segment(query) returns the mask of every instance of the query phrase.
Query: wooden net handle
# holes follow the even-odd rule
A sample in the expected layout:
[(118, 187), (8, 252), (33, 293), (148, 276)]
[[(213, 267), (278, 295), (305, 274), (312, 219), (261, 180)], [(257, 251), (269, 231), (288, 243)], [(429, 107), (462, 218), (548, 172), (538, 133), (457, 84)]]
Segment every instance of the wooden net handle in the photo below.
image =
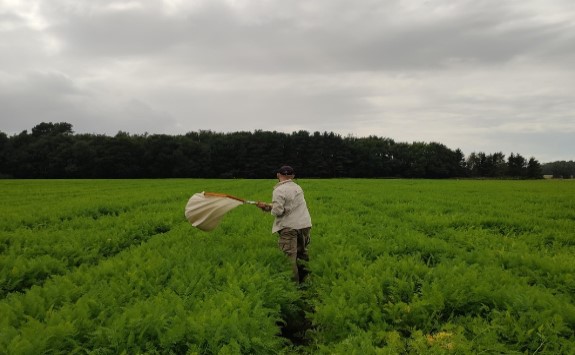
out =
[(241, 202), (245, 202), (245, 200), (238, 197), (233, 196), (228, 194), (219, 193), (211, 192), (204, 192), (204, 196), (221, 197), (230, 198)]

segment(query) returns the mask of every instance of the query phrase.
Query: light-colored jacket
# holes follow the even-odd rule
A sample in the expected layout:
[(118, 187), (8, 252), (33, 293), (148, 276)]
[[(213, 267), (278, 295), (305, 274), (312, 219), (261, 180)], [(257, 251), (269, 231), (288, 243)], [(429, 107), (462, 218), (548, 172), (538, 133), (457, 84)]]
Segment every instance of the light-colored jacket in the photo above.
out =
[(307, 228), (312, 226), (311, 219), (304, 196), (304, 192), (300, 186), (291, 180), (288, 180), (277, 183), (274, 187), (272, 198), (272, 205), (271, 214), (276, 217), (272, 228), (272, 233), (277, 232), (284, 228), (300, 229)]

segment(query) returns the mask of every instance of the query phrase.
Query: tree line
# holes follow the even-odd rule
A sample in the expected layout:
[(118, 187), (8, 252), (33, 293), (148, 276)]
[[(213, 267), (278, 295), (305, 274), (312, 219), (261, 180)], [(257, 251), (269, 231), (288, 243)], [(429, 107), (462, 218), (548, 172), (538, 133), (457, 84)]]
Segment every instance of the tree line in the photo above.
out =
[(547, 175), (551, 175), (556, 178), (562, 178), (567, 179), (575, 177), (575, 161), (557, 161), (549, 163), (542, 165), (543, 174)]
[(503, 178), (542, 178), (542, 165), (534, 158), (527, 159), (516, 153), (511, 153), (507, 160), (502, 152), (487, 154), (483, 152), (472, 153), (466, 158), (460, 149), (453, 150), (440, 143), (415, 142), (411, 143), (397, 142), (389, 138), (373, 136), (359, 138), (351, 136), (343, 137), (332, 132), (314, 132), (300, 131), (289, 133), (265, 131), (222, 133), (202, 130), (181, 135), (152, 134), (134, 135), (120, 131), (114, 136), (95, 134), (75, 134), (72, 125), (66, 122), (56, 123), (42, 122), (28, 131), (10, 136), (0, 131), (0, 176), (6, 178), (269, 178), (275, 176), (275, 170), (282, 164), (293, 165), (299, 177), (332, 178), (336, 177), (365, 178), (393, 177), (402, 178), (445, 178), (468, 177)]

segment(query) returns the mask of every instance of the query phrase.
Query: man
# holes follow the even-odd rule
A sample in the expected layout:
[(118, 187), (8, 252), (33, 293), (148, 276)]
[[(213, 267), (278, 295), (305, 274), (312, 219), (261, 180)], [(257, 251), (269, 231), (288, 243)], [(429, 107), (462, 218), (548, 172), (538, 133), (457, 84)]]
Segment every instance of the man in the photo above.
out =
[(275, 219), (272, 229), (272, 233), (278, 233), (279, 237), (278, 244), (281, 250), (288, 256), (291, 261), (294, 281), (298, 282), (302, 282), (306, 275), (307, 271), (300, 261), (309, 261), (307, 247), (310, 241), (311, 219), (304, 196), (304, 193), (301, 187), (293, 181), (295, 174), (294, 169), (290, 166), (282, 166), (277, 172), (276, 176), (279, 181), (274, 187), (271, 204), (260, 202), (256, 203), (258, 207), (267, 212), (271, 212)]

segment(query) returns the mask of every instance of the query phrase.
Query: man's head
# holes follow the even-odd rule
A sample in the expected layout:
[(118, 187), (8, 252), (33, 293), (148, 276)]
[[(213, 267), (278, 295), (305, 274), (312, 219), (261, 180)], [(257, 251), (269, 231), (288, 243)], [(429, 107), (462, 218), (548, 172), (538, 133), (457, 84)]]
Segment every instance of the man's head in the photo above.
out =
[(277, 172), (277, 178), (281, 181), (291, 179), (293, 179), (295, 175), (294, 169), (290, 166), (284, 165), (286, 166), (282, 166)]

